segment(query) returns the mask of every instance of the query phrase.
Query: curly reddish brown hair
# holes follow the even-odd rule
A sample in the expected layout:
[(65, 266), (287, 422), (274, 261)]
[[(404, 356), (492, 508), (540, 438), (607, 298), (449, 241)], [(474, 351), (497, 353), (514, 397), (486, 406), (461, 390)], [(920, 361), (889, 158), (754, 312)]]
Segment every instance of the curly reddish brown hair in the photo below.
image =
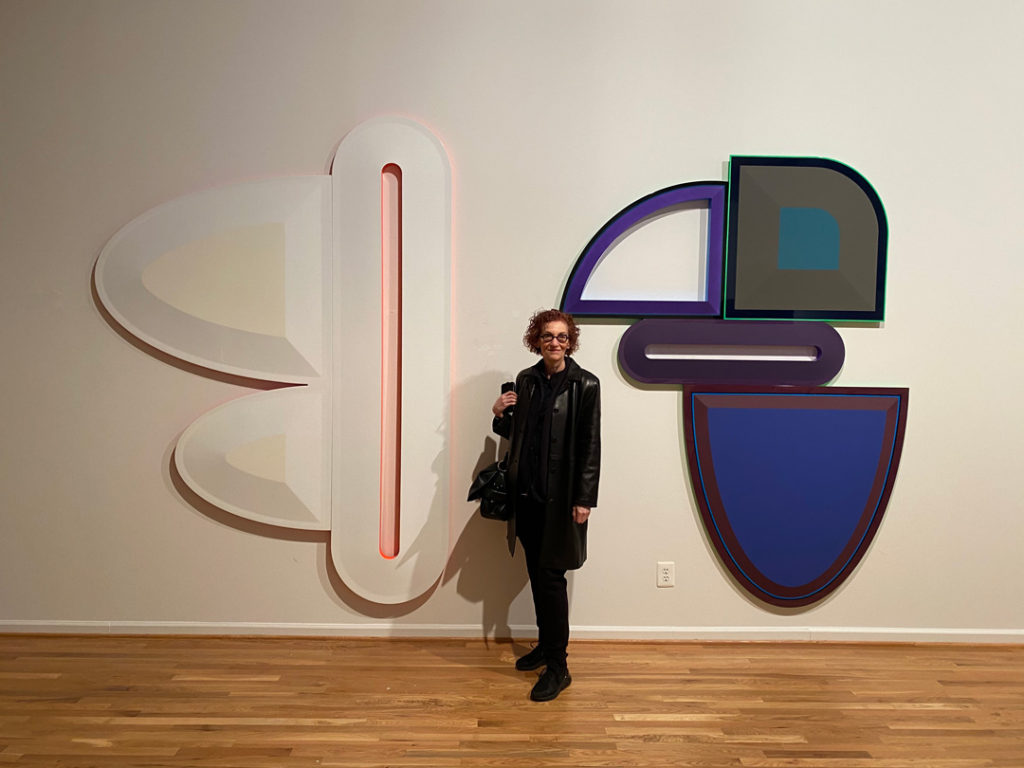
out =
[(524, 345), (535, 354), (541, 354), (540, 337), (544, 328), (548, 323), (561, 321), (567, 325), (569, 340), (565, 351), (565, 355), (572, 355), (579, 347), (579, 329), (571, 315), (555, 309), (537, 310), (531, 317), (526, 331), (523, 337)]

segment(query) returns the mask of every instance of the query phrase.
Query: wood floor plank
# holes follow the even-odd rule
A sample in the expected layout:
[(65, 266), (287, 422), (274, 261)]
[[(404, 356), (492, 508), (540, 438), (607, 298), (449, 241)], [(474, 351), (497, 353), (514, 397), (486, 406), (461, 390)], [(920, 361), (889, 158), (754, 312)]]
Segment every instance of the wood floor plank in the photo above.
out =
[(1024, 768), (1024, 646), (919, 644), (580, 642), (571, 646), (572, 685), (557, 700), (537, 705), (526, 697), (538, 673), (516, 672), (512, 662), (525, 646), (480, 641), (239, 637), (0, 636), (0, 764), (73, 768), (192, 766), (202, 768), (381, 768), (385, 766), (548, 766), (630, 768), (802, 768)]

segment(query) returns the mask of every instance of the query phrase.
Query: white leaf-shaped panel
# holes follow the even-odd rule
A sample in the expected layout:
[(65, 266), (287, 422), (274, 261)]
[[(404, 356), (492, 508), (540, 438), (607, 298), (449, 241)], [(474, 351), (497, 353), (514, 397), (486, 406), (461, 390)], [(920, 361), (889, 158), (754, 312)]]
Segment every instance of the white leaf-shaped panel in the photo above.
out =
[(238, 375), (284, 382), (305, 383), (321, 377), (326, 369), (331, 240), (331, 191), (330, 176), (296, 177), (241, 184), (184, 196), (147, 211), (124, 227), (107, 244), (96, 263), (95, 282), (99, 298), (111, 315), (135, 336), (176, 357), (212, 369)]
[(199, 417), (182, 435), (175, 450), (175, 463), (181, 477), (192, 490), (215, 506), (247, 519), (283, 527), (312, 530), (330, 529), (330, 463), (329, 400), (319, 386), (286, 388), (247, 396), (227, 403)]

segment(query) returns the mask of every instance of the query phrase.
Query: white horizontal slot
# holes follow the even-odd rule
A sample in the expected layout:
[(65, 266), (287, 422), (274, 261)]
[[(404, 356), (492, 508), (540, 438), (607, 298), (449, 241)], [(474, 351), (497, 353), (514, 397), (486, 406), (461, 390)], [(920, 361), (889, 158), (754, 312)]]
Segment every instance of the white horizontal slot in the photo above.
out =
[(729, 345), (699, 344), (652, 344), (645, 348), (646, 358), (653, 360), (721, 360), (787, 362), (813, 362), (819, 359), (819, 349), (814, 346)]

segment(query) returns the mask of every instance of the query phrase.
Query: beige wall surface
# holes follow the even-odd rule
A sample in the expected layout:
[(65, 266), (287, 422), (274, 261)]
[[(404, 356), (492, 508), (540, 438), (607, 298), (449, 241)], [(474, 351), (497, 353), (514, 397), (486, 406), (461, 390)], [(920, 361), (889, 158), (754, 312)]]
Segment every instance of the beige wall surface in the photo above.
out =
[[(0, 559), (0, 630), (227, 631), (374, 634), (529, 634), (533, 620), (523, 563), (508, 558), (499, 525), (480, 519), (462, 498), (477, 465), (495, 453), (488, 412), (500, 383), (533, 361), (519, 341), (531, 311), (557, 303), (577, 254), (608, 217), (638, 197), (679, 182), (723, 178), (729, 154), (809, 155), (840, 159), (866, 175), (884, 201), (890, 227), (886, 320), (882, 327), (839, 327), (848, 353), (835, 385), (910, 386), (910, 415), (902, 464), (886, 518), (867, 556), (847, 583), (823, 603), (802, 611), (767, 610), (735, 588), (707, 543), (688, 484), (681, 437), (679, 389), (631, 386), (614, 361), (623, 325), (586, 324), (578, 360), (603, 381), (605, 450), (600, 505), (593, 515), (589, 564), (571, 577), (572, 622), (579, 636), (1017, 638), (1024, 636), (1024, 509), (1020, 487), (1022, 260), (1024, 185), (1019, 184), (1023, 4), (1012, 2), (581, 2), (180, 2), (4, 0), (0, 5)], [(186, 426), (212, 407), (255, 390), (242, 382), (180, 364), (133, 341), (102, 313), (90, 287), (93, 264), (108, 238), (137, 215), (183, 194), (247, 180), (327, 172), (335, 146), (359, 122), (381, 114), (409, 115), (440, 136), (451, 158), (454, 188), (450, 519), (454, 549), (443, 578), (428, 597), (401, 606), (372, 606), (348, 592), (331, 569), (326, 537), (245, 523), (192, 497), (171, 471), (173, 445)], [(655, 563), (675, 561), (677, 587), (655, 588)], [(359, 360), (359, 339), (346, 352)]]

